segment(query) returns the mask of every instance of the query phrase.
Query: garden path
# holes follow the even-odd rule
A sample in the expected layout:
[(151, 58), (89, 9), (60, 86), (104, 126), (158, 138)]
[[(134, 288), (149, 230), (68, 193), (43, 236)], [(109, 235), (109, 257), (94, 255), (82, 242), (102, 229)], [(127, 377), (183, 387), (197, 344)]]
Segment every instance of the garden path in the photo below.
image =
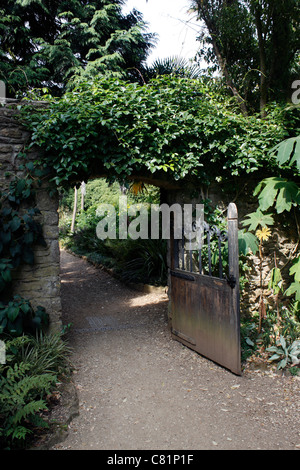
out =
[(287, 450), (300, 448), (299, 422), (300, 402), (299, 398), (300, 382), (299, 377), (283, 377), (270, 370), (263, 371), (247, 369), (241, 377), (236, 376), (171, 339), (167, 321), (167, 297), (165, 293), (143, 293), (129, 289), (105, 272), (92, 266), (88, 262), (63, 251), (61, 257), (63, 323), (73, 325), (69, 333), (69, 341), (73, 349), (72, 360), (75, 369), (73, 378), (79, 398), (79, 415), (72, 420), (65, 441), (53, 446), (52, 450), (207, 450), (227, 449), (240, 450), (252, 449)]

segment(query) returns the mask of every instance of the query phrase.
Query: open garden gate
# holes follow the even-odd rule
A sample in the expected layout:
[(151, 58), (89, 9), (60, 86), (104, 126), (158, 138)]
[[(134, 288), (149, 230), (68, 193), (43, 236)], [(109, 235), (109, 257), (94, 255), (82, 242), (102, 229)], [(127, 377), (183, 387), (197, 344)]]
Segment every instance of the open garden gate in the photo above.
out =
[[(181, 241), (172, 237), (171, 245), (170, 293), (171, 325), (172, 337), (195, 351), (230, 370), (237, 375), (241, 375), (240, 320), (239, 289), (238, 227), (238, 218), (237, 209), (235, 203), (230, 203), (227, 212), (227, 229), (223, 230), (215, 226), (211, 226), (204, 222), (197, 250), (189, 250), (189, 241), (183, 235)], [(193, 221), (192, 231), (197, 231), (197, 221)]]

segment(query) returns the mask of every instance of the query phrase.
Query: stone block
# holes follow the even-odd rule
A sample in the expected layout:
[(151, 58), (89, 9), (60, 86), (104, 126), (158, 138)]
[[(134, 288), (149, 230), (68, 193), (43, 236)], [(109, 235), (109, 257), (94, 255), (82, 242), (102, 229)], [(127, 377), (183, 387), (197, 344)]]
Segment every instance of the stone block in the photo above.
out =
[(42, 210), (41, 211), (42, 215), (44, 224), (51, 226), (58, 226), (59, 216), (58, 218), (58, 213), (57, 211), (53, 211), (47, 210), (48, 211)]
[(3, 143), (1, 144), (0, 142), (0, 159), (1, 161), (2, 154), (7, 154), (12, 152), (13, 150), (13, 146), (9, 144)]
[(37, 191), (37, 205), (41, 212), (44, 211), (50, 211), (57, 212), (58, 208), (58, 198), (54, 197), (50, 197), (49, 193), (45, 190), (40, 189), (38, 190)]
[(57, 240), (59, 235), (59, 231), (58, 226), (46, 225), (46, 223), (43, 227), (43, 233), (46, 240), (53, 240), (53, 239)]
[(7, 137), (14, 140), (23, 138), (23, 133), (21, 129), (19, 128), (9, 127), (5, 127), (1, 129), (0, 130), (0, 136)]

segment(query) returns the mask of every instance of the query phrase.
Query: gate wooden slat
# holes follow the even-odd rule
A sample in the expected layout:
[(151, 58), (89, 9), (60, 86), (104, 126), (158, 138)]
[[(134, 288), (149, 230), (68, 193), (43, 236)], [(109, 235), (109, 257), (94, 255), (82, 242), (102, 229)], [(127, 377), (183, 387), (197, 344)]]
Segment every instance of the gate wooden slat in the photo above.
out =
[[(241, 374), (240, 323), (239, 298), (239, 273), (238, 250), (238, 222), (236, 205), (232, 203), (228, 207), (228, 239), (229, 273), (228, 279), (223, 279), (184, 270), (177, 267), (177, 262), (172, 262), (170, 271), (171, 303), (171, 325), (172, 337), (206, 357), (227, 368), (237, 375)], [(176, 248), (172, 254), (176, 256)], [(172, 247), (176, 246), (173, 240)]]

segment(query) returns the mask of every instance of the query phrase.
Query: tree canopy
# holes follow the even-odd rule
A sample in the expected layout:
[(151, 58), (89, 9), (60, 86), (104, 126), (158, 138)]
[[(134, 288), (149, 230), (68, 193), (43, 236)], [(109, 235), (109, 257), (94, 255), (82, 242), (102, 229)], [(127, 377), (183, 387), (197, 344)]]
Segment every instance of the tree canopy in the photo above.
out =
[(220, 69), (225, 80), (227, 86), (236, 97), (244, 114), (259, 110), (264, 117), (266, 113), (266, 105), (273, 101), (286, 101), (290, 99), (292, 82), (300, 75), (299, 53), (300, 47), (300, 6), (298, 0), (191, 0), (192, 9), (197, 12), (198, 18), (204, 22), (206, 28), (198, 35), (202, 45), (198, 55), (205, 59), (213, 70)]
[(62, 95), (68, 82), (72, 83), (83, 77), (91, 77), (100, 72), (108, 72), (118, 74), (125, 74), (129, 77), (134, 75), (134, 71), (145, 59), (154, 42), (154, 35), (147, 32), (147, 28), (140, 14), (134, 10), (129, 15), (123, 15), (122, 8), (123, 0), (0, 0), (0, 79), (6, 83), (9, 96), (14, 96), (17, 91), (23, 92), (29, 89), (46, 87), (55, 95)]

